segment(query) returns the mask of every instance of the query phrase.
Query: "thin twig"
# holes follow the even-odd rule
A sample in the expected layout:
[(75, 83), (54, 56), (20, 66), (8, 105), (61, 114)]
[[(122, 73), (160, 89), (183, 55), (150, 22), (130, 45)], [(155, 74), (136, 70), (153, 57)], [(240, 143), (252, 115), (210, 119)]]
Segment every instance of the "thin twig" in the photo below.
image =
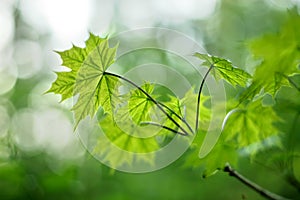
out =
[(157, 101), (152, 97), (143, 89), (136, 84), (130, 80), (120, 75), (108, 72), (104, 72), (103, 75), (106, 75), (113, 76), (125, 81), (130, 84), (137, 88), (139, 90), (148, 97), (150, 101), (151, 101), (166, 115), (177, 127), (183, 131), (184, 135), (188, 135), (187, 131), (174, 120), (163, 108), (159, 103), (158, 101)]
[(196, 121), (195, 119), (196, 123), (195, 121), (196, 126), (195, 128), (195, 132), (197, 132), (198, 128), (199, 121), (198, 123), (199, 118), (200, 104), (201, 95), (204, 84), (209, 73), (212, 69), (215, 66), (212, 64), (204, 76), (202, 82), (201, 82), (198, 94), (197, 104), (196, 115)]
[(146, 121), (148, 122), (142, 122), (139, 124), (144, 125), (142, 124), (149, 125), (157, 126), (159, 127), (170, 131), (174, 133), (186, 136), (186, 135), (185, 133), (179, 132), (171, 128), (161, 124), (155, 122), (149, 121), (150, 122)]
[(223, 170), (224, 172), (228, 172), (230, 176), (234, 177), (244, 184), (252, 189), (258, 193), (262, 196), (268, 199), (273, 200), (290, 200), (290, 199), (283, 197), (273, 193), (251, 181), (242, 175), (240, 174), (235, 170), (227, 163)]

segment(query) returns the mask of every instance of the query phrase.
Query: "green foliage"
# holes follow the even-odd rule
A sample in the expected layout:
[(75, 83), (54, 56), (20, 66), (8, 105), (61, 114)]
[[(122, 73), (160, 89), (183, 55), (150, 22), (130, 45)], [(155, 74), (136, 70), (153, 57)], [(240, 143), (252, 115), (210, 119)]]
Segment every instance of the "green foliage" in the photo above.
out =
[[(237, 165), (239, 153), (241, 151), (245, 151), (254, 158), (260, 150), (264, 149), (265, 145), (273, 147), (280, 148), (281, 144), (279, 141), (279, 131), (275, 124), (282, 121), (271, 106), (262, 106), (261, 101), (259, 100), (253, 102), (248, 102), (248, 104), (241, 104), (236, 108), (230, 110), (224, 120), (223, 126), (223, 130), (217, 142), (211, 151), (206, 157), (199, 159), (199, 147), (203, 144), (205, 133), (207, 129), (203, 129), (198, 132), (196, 137), (192, 143), (190, 152), (187, 153), (184, 166), (196, 168), (204, 166), (203, 177), (208, 177), (223, 169), (227, 162), (233, 166)], [(228, 107), (232, 107), (232, 105), (237, 105), (236, 101), (228, 102)], [(213, 135), (213, 132), (209, 133)]]
[[(182, 99), (169, 95), (166, 102), (162, 103), (156, 101), (153, 95), (154, 85), (149, 83), (144, 84), (140, 87), (123, 77), (106, 72), (107, 68), (114, 62), (117, 47), (110, 48), (107, 39), (99, 38), (91, 34), (89, 39), (86, 42), (86, 47), (82, 48), (74, 47), (67, 51), (60, 53), (63, 60), (63, 64), (70, 68), (71, 71), (58, 73), (57, 80), (53, 83), (51, 89), (47, 92), (53, 92), (62, 95), (62, 100), (72, 96), (79, 95), (77, 102), (72, 109), (75, 114), (75, 128), (79, 122), (87, 116), (93, 117), (101, 105), (105, 113), (99, 123), (104, 132), (109, 140), (99, 139), (94, 149), (94, 153), (102, 157), (114, 167), (132, 163), (135, 158), (135, 154), (127, 152), (143, 153), (153, 151), (159, 148), (164, 142), (158, 142), (158, 138), (153, 136), (148, 138), (138, 138), (135, 134), (141, 136), (150, 130), (154, 131), (156, 129), (138, 128), (142, 123), (149, 122), (148, 126), (155, 125), (163, 129), (158, 133), (162, 135), (179, 132), (183, 131), (193, 133), (192, 127), (195, 126), (194, 116), (196, 115), (197, 100), (197, 95), (192, 87), (185, 95)], [(202, 64), (208, 67), (213, 67), (211, 72), (216, 79), (224, 79), (234, 86), (237, 85), (245, 86), (248, 80), (251, 76), (242, 70), (234, 67), (230, 62), (224, 59), (197, 53), (194, 55), (206, 61)], [(228, 151), (227, 145), (219, 142), (208, 158), (204, 160), (207, 168), (206, 175), (213, 173), (217, 168), (221, 168), (227, 161), (227, 156), (221, 154)], [(205, 131), (207, 130), (211, 116), (210, 110), (205, 104), (210, 98), (201, 94), (199, 121), (200, 119), (200, 130)], [(118, 78), (136, 87), (123, 96), (118, 95)], [(237, 142), (241, 142), (241, 146), (245, 146), (258, 141), (256, 137), (250, 140), (244, 139), (244, 135), (249, 133), (243, 133)], [(234, 138), (240, 131), (226, 130), (230, 139)], [(149, 154), (150, 156), (144, 160), (152, 164), (154, 160), (154, 154)], [(125, 127), (131, 134), (129, 135), (118, 127), (118, 123)], [(139, 126), (127, 124), (128, 119), (131, 119)], [(115, 106), (122, 101), (129, 101), (124, 108), (122, 103), (117, 106)], [(246, 124), (237, 124), (246, 130), (251, 127), (243, 126)], [(112, 148), (111, 143), (120, 148)], [(159, 117), (154, 117), (157, 113), (161, 113)], [(257, 132), (253, 134), (257, 137)], [(196, 144), (199, 147), (201, 143)], [(116, 102), (117, 98), (120, 102)], [(117, 111), (114, 107), (118, 107)], [(228, 123), (232, 123), (230, 119)], [(236, 127), (235, 123), (232, 127)]]
[[(262, 147), (262, 142), (263, 142), (273, 136), (277, 136), (279, 132), (274, 123), (280, 121), (272, 107), (263, 107), (259, 100), (253, 102), (249, 102), (242, 104), (235, 103), (230, 102), (229, 108), (233, 104), (238, 105), (238, 107), (231, 110), (230, 111), (224, 120), (223, 127), (223, 131), (212, 151), (203, 159), (196, 159), (199, 152), (198, 148), (203, 142), (203, 136), (198, 137), (194, 142), (191, 155), (188, 157), (187, 161), (188, 165), (197, 166), (205, 166), (205, 170), (203, 174), (204, 177), (210, 176), (219, 170), (222, 170), (226, 163), (236, 164), (238, 155), (237, 150), (243, 148), (252, 146), (250, 154), (254, 154), (256, 150)], [(231, 62), (225, 59), (204, 54), (196, 53), (195, 56), (204, 61), (201, 65), (208, 67), (213, 76), (218, 80), (223, 79), (233, 86), (239, 85), (245, 87), (247, 86), (248, 81), (252, 78), (251, 75), (241, 69), (234, 67)], [(274, 143), (278, 144), (278, 138), (274, 138), (275, 141), (270, 142), (274, 145)], [(199, 110), (202, 111), (203, 107)]]
[[(97, 137), (98, 132), (83, 132), (92, 142), (91, 147), (93, 156), (100, 156), (114, 167), (134, 165), (141, 154), (145, 156), (137, 162), (148, 165), (155, 165), (158, 159), (151, 153), (166, 146), (173, 138), (184, 139), (195, 137), (193, 144), (183, 156), (171, 165), (155, 172), (136, 175), (115, 171), (113, 176), (109, 175), (110, 169), (96, 160), (68, 135), (70, 130), (69, 123), (64, 117), (71, 121), (72, 115), (65, 107), (69, 107), (70, 100), (58, 106), (51, 95), (40, 96), (49, 79), (48, 70), (44, 67), (50, 65), (48, 47), (51, 42), (51, 27), (33, 30), (38, 27), (24, 12), (20, 13), (25, 4), (9, 3), (7, 11), (14, 25), (11, 38), (1, 45), (1, 60), (0, 73), (6, 80), (0, 78), (0, 199), (173, 199), (264, 199), (257, 194), (238, 182), (224, 174), (220, 174), (207, 180), (201, 180), (201, 170), (205, 178), (222, 169), (227, 162), (237, 170), (241, 170), (245, 176), (291, 199), (300, 199), (300, 126), (299, 25), (299, 8), (288, 12), (283, 7), (291, 1), (237, 1), (221, 0), (210, 18), (189, 20), (181, 24), (158, 23), (186, 33), (192, 33), (192, 37), (201, 38), (200, 44), (212, 55), (197, 55), (206, 62), (206, 71), (214, 62), (219, 63), (211, 69), (212, 78), (224, 79), (226, 96), (226, 107), (228, 114), (223, 133), (209, 154), (204, 158), (199, 158), (199, 152), (204, 140), (211, 132), (207, 132), (210, 123), (219, 112), (211, 112), (211, 103), (215, 103), (211, 97), (200, 94), (199, 132), (194, 131), (198, 88), (192, 88), (184, 95), (179, 98), (171, 92), (160, 90), (161, 86), (150, 82), (140, 86), (160, 104), (165, 112), (178, 124), (188, 132), (188, 136), (175, 135), (183, 131), (157, 107), (156, 103), (135, 87), (127, 88), (128, 82), (110, 74), (101, 68), (101, 63), (97, 60), (97, 70), (91, 69), (86, 64), (91, 63), (90, 57), (99, 57), (94, 51), (109, 40), (91, 34), (83, 47), (72, 46), (69, 50), (57, 52), (57, 56), (62, 58), (62, 65), (65, 71), (56, 73), (57, 77), (48, 91), (61, 95), (61, 102), (71, 97), (77, 105), (77, 121), (97, 112), (99, 124), (106, 135)], [(198, 85), (202, 78), (196, 71), (185, 67), (190, 64), (180, 56), (165, 51), (151, 48), (131, 52), (118, 58), (116, 65), (121, 67), (116, 71), (125, 73), (133, 66), (138, 66), (148, 63), (159, 63), (181, 72), (191, 85)], [(170, 43), (164, 43), (165, 34), (159, 34), (146, 40), (145, 46), (162, 46)], [(133, 41), (121, 38), (120, 43), (128, 49), (141, 43), (138, 36)], [(174, 88), (182, 88), (179, 82), (168, 74), (168, 79)], [(117, 32), (127, 26), (117, 17), (115, 26)], [(180, 39), (177, 44), (176, 37), (170, 37), (167, 42), (172, 42), (172, 48), (179, 44), (185, 46)], [(239, 68), (249, 72), (253, 77), (238, 77), (243, 73)], [(194, 170), (183, 170), (178, 167), (183, 163)], [(61, 118), (61, 124), (54, 122), (51, 117)], [(52, 112), (54, 108), (64, 111), (58, 115)], [(40, 122), (46, 122), (51, 127), (45, 127)], [(108, 71), (113, 74), (115, 68), (111, 67)], [(79, 72), (84, 76), (92, 79), (79, 77)], [(9, 23), (1, 27), (4, 31)], [(80, 125), (80, 136), (84, 127)], [(99, 20), (92, 20), (91, 26)], [(95, 86), (98, 80), (101, 87)], [(109, 60), (102, 52), (101, 56)], [(255, 152), (251, 159), (247, 157)], [(169, 130), (161, 126), (170, 128), (175, 131)], [(90, 72), (96, 74), (93, 78)], [(238, 86), (233, 89), (230, 85)]]
[(299, 133), (300, 129), (299, 125), (300, 121), (300, 91), (297, 89), (300, 85), (300, 74), (294, 76), (290, 79), (292, 82), (293, 87), (283, 86), (277, 93), (275, 97), (275, 103), (274, 109), (279, 117), (282, 119), (278, 125), (277, 123), (277, 129), (285, 135), (281, 140), (282, 144), (280, 148), (275, 148), (275, 147), (260, 151), (257, 156), (256, 160), (259, 162), (263, 161), (266, 165), (279, 172), (285, 179), (289, 183), (299, 191), (300, 187), (300, 176), (299, 172), (300, 160), (300, 141), (300, 137)]
[(273, 97), (282, 85), (289, 85), (288, 77), (295, 73), (299, 73), (300, 55), (300, 30), (296, 27), (300, 27), (300, 17), (296, 9), (289, 11), (288, 18), (278, 33), (268, 34), (254, 40), (249, 44), (250, 49), (253, 56), (256, 60), (260, 60), (260, 64), (255, 67), (255, 71), (253, 77), (253, 81), (241, 97), (241, 101), (244, 101), (246, 99), (252, 99), (255, 95), (259, 94), (262, 90), (266, 93), (270, 93)]
[[(260, 99), (255, 101), (250, 103), (246, 105), (241, 105), (240, 107), (233, 110), (226, 116), (223, 132), (226, 142), (234, 141), (234, 142), (238, 148), (246, 147), (252, 144), (261, 142), (270, 137), (278, 135), (279, 133), (276, 127), (275, 128), (275, 123), (281, 121), (271, 106), (262, 106)], [(250, 152), (254, 154), (254, 151)]]
[[(186, 165), (195, 166), (205, 166), (204, 177), (210, 176), (219, 170), (223, 169), (227, 162), (236, 165), (239, 151), (244, 148), (252, 148), (250, 154), (254, 154), (269, 138), (272, 144), (279, 144), (278, 139), (279, 131), (275, 124), (281, 121), (272, 106), (263, 106), (261, 100), (242, 102), (233, 101), (235, 105), (224, 120), (222, 134), (211, 151), (205, 158), (199, 159), (199, 149), (202, 145), (212, 117), (210, 105), (210, 97), (203, 94), (201, 89), (197, 95), (193, 87), (181, 99), (171, 94), (156, 95), (156, 85), (152, 83), (146, 83), (141, 86), (122, 76), (111, 72), (107, 72), (108, 67), (114, 63), (117, 47), (109, 47), (108, 39), (97, 37), (91, 34), (84, 48), (74, 47), (67, 51), (59, 53), (63, 60), (63, 64), (70, 68), (70, 72), (59, 72), (56, 80), (48, 92), (52, 92), (62, 95), (62, 100), (74, 96), (78, 96), (78, 100), (72, 109), (75, 114), (75, 128), (81, 120), (89, 116), (93, 117), (100, 107), (104, 110), (99, 119), (99, 125), (105, 134), (99, 137), (92, 152), (114, 167), (129, 165), (137, 161), (155, 164), (155, 154), (151, 153), (164, 146), (176, 133), (186, 136), (195, 134), (192, 128), (199, 124), (198, 132), (186, 160)], [(265, 71), (276, 63), (266, 62), (276, 54), (264, 55), (272, 47), (258, 48), (263, 42), (273, 40), (275, 36), (266, 36), (261, 41), (253, 42), (253, 50), (254, 54), (263, 56), (264, 60), (254, 74), (252, 85), (246, 88), (252, 76), (245, 71), (236, 67), (226, 59), (195, 52), (195, 56), (204, 61), (202, 65), (209, 68), (208, 72), (217, 80), (223, 79), (233, 86), (242, 86), (249, 92), (259, 79), (266, 76)], [(297, 71), (283, 72), (274, 68), (271, 72), (276, 78), (276, 89), (285, 82), (283, 78)], [(119, 94), (121, 84), (126, 84), (132, 86), (125, 94)], [(264, 83), (258, 87), (268, 89), (272, 79), (266, 78)], [(201, 100), (199, 107), (199, 122), (195, 121), (198, 96)], [(293, 56), (294, 60), (285, 61), (285, 57), (280, 63), (287, 64), (296, 63), (296, 52)], [(294, 51), (286, 50), (281, 55), (289, 55)], [(146, 156), (139, 157), (142, 153)], [(156, 99), (162, 99), (161, 103)], [(290, 78), (286, 80), (291, 82)]]
[(211, 68), (212, 66), (211, 73), (217, 80), (222, 79), (226, 80), (229, 83), (234, 86), (238, 85), (242, 86), (246, 86), (247, 81), (251, 78), (251, 75), (244, 71), (244, 70), (234, 67), (231, 62), (225, 59), (217, 57), (199, 53), (195, 53), (194, 57), (195, 56), (204, 61), (202, 65)]

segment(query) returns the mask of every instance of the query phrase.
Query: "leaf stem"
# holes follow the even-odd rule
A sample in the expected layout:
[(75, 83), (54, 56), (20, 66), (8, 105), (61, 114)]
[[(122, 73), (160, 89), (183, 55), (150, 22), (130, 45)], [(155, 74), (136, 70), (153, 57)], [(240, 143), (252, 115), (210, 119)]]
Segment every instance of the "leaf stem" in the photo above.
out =
[(258, 193), (262, 196), (268, 199), (273, 200), (290, 200), (290, 199), (283, 197), (271, 192), (264, 188), (263, 188), (255, 183), (251, 181), (239, 173), (235, 170), (227, 163), (223, 170), (225, 172), (226, 172), (231, 176), (235, 178)]
[(197, 132), (198, 128), (199, 121), (199, 117), (200, 105), (201, 95), (203, 88), (204, 84), (209, 73), (212, 69), (214, 66), (214, 64), (211, 64), (211, 65), (205, 74), (201, 83), (200, 86), (198, 94), (197, 104), (196, 113), (196, 121), (195, 119), (196, 123), (195, 121), (196, 126), (195, 128), (195, 132)]
[(169, 119), (181, 130), (183, 131), (184, 135), (188, 135), (187, 131), (180, 125), (166, 112), (158, 101), (157, 101), (152, 97), (143, 89), (137, 85), (137, 84), (130, 80), (120, 75), (108, 72), (103, 72), (103, 75), (107, 75), (116, 77), (132, 85), (142, 92), (144, 94), (159, 108), (168, 118)]
[(189, 123), (187, 123), (187, 121), (183, 118), (180, 116), (170, 108), (169, 107), (165, 105), (160, 102), (158, 102), (159, 104), (168, 110), (173, 114), (185, 124), (192, 133), (194, 133), (194, 131), (191, 127)]
[(148, 122), (141, 122), (141, 124), (145, 124), (148, 125), (146, 124), (150, 125), (157, 126), (170, 131), (174, 133), (179, 134), (184, 136), (187, 134), (180, 132), (179, 132), (171, 128), (155, 122), (149, 121), (150, 122), (146, 121)]

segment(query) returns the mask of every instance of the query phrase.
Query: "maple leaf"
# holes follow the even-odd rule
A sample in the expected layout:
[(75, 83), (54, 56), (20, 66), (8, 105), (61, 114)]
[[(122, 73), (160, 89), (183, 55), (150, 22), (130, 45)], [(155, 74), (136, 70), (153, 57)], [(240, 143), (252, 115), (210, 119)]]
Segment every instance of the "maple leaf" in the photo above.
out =
[(90, 114), (92, 118), (100, 106), (102, 106), (105, 112), (113, 113), (113, 106), (112, 95), (116, 95), (116, 88), (119, 78), (105, 74), (108, 67), (114, 62), (117, 46), (110, 48), (107, 40), (103, 40), (93, 51), (91, 51), (82, 64), (77, 74), (76, 82), (74, 88), (74, 95), (79, 94), (79, 97), (76, 103), (72, 109), (75, 115), (75, 128), (80, 121)]
[(216, 80), (218, 80), (223, 79), (229, 83), (234, 86), (238, 85), (242, 86), (246, 86), (246, 84), (251, 77), (251, 75), (245, 71), (241, 69), (234, 67), (232, 63), (229, 61), (225, 59), (214, 56), (207, 55), (207, 54), (196, 53), (193, 55), (205, 61), (201, 64), (211, 69), (210, 73), (214, 76)]
[(62, 96), (61, 101), (63, 101), (73, 96), (74, 94), (74, 88), (78, 71), (85, 60), (91, 51), (97, 46), (105, 39), (96, 36), (91, 33), (87, 41), (85, 42), (86, 46), (85, 48), (82, 48), (74, 46), (70, 49), (65, 51), (60, 52), (56, 51), (60, 56), (63, 62), (62, 61), (62, 66), (64, 66), (71, 70), (70, 71), (64, 72), (56, 72), (57, 76), (57, 79), (53, 82), (51, 88), (45, 93), (49, 93), (52, 92), (56, 94), (61, 94)]

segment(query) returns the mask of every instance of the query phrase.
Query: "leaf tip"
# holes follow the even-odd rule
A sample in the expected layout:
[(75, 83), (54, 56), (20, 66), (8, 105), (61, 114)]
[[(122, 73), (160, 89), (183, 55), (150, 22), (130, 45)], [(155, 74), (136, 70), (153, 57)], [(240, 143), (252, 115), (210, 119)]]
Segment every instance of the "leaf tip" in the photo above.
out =
[(192, 55), (195, 57), (201, 58), (201, 57), (205, 55), (198, 52), (196, 52)]
[(50, 88), (46, 91), (41, 94), (43, 95), (53, 92), (52, 89), (52, 87)]
[[(93, 37), (97, 37), (96, 34), (95, 34), (91, 31), (90, 30), (88, 31), (89, 37), (89, 38)], [(88, 40), (87, 38), (86, 42)]]
[(53, 52), (59, 55), (61, 55), (62, 51), (57, 50), (53, 50)]

